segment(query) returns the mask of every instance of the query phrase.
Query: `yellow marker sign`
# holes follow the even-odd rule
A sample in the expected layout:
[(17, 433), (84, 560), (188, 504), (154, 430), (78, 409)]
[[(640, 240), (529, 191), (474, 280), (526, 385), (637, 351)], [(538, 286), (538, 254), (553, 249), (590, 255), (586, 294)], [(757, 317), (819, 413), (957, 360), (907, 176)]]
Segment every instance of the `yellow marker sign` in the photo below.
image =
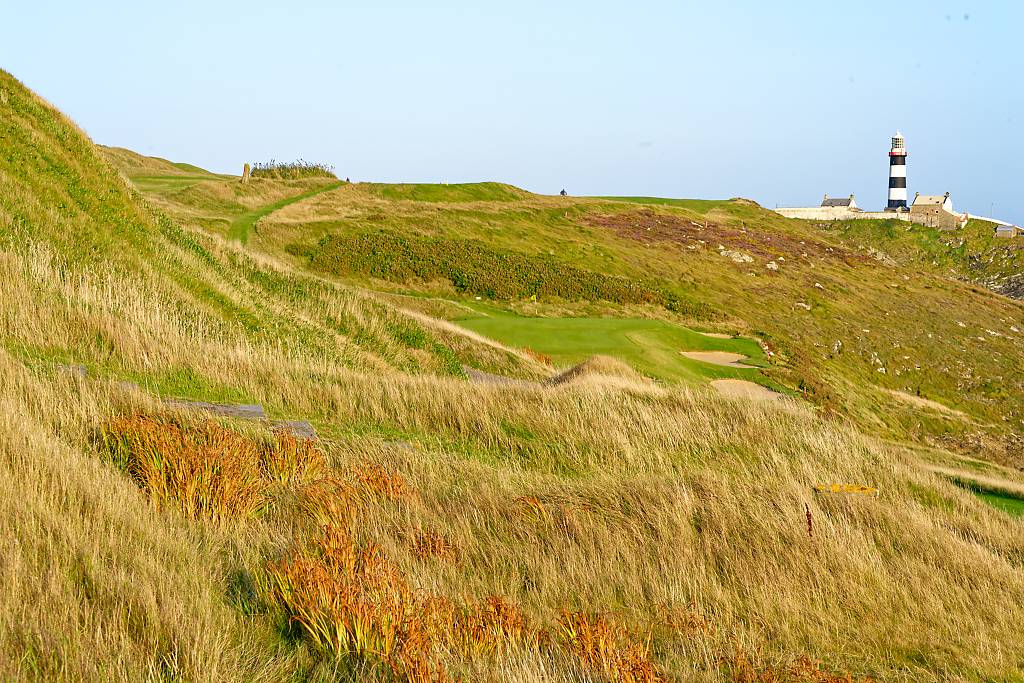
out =
[(815, 491), (819, 493), (848, 494), (859, 494), (877, 496), (880, 491), (876, 488), (862, 485), (844, 484), (829, 484), (825, 485), (819, 485), (815, 486)]

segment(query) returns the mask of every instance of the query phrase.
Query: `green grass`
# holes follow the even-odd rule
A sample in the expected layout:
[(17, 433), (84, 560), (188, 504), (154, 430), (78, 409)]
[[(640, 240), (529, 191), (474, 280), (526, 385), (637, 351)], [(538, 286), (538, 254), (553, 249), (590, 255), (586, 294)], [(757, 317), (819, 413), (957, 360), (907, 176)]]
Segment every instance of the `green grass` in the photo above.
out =
[(192, 173), (196, 173), (205, 174), (209, 176), (222, 177), (220, 174), (215, 174), (200, 167), (192, 164), (181, 162), (167, 162), (180, 170)]
[(518, 201), (530, 196), (527, 192), (509, 185), (493, 182), (482, 182), (480, 183), (440, 184), (361, 184), (361, 189), (366, 189), (371, 193), (382, 198), (392, 200), (406, 200), (428, 202), (451, 203), (481, 201)]
[(190, 187), (200, 182), (225, 179), (237, 180), (230, 176), (222, 176), (191, 174), (182, 174), (180, 175), (151, 175), (133, 176), (132, 181), (140, 191), (146, 192), (161, 193), (180, 190)]
[(731, 200), (676, 199), (672, 198), (646, 197), (604, 196), (596, 198), (612, 201), (678, 207), (694, 211), (703, 214), (715, 208), (723, 208), (729, 206)]
[(484, 314), (458, 319), (460, 325), (512, 346), (531, 349), (551, 356), (558, 365), (571, 365), (597, 354), (619, 358), (644, 374), (660, 380), (701, 382), (722, 378), (744, 379), (774, 386), (756, 369), (731, 368), (689, 359), (681, 351), (728, 351), (748, 356), (750, 365), (767, 365), (762, 349), (755, 341), (743, 338), (729, 339), (712, 338), (684, 327), (658, 320), (609, 318), (545, 318), (523, 317), (488, 306), (468, 304)]
[(950, 479), (957, 485), (969, 491), (982, 501), (1015, 517), (1024, 517), (1024, 498), (1017, 494), (999, 487), (986, 484), (965, 477), (955, 476)]
[(998, 509), (1002, 510), (1015, 517), (1024, 517), (1024, 499), (1002, 493), (992, 492), (976, 491), (975, 494), (981, 500)]
[(247, 212), (233, 221), (228, 232), (229, 239), (239, 240), (243, 245), (247, 243), (250, 231), (259, 219), (291, 204), (304, 200), (321, 193), (336, 189), (344, 183), (340, 182), (328, 184), (291, 197), (286, 198), (270, 204), (262, 206), (254, 211)]

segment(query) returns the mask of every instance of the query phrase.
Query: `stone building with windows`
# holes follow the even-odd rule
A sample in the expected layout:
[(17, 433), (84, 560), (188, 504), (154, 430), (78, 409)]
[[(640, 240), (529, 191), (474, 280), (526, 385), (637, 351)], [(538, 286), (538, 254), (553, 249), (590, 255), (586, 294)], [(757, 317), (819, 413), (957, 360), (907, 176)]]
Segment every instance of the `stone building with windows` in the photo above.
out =
[(945, 230), (951, 230), (963, 227), (967, 223), (968, 215), (954, 212), (950, 192), (936, 196), (916, 194), (910, 209), (911, 220), (916, 223)]

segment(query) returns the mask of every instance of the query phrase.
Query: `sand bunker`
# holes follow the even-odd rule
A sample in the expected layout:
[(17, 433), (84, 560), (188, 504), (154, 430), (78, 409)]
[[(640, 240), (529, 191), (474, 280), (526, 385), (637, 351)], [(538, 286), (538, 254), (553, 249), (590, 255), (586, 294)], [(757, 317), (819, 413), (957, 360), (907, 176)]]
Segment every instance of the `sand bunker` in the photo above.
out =
[(753, 382), (734, 379), (720, 379), (711, 382), (711, 386), (723, 396), (733, 398), (744, 398), (757, 401), (776, 401), (784, 399), (783, 395)]
[(722, 333), (704, 332), (699, 333), (707, 337), (719, 339), (733, 339), (733, 335)]
[(742, 368), (750, 368), (755, 367), (741, 363), (749, 358), (745, 355), (731, 352), (715, 351), (682, 351), (681, 354), (688, 358), (699, 361), (727, 367)]

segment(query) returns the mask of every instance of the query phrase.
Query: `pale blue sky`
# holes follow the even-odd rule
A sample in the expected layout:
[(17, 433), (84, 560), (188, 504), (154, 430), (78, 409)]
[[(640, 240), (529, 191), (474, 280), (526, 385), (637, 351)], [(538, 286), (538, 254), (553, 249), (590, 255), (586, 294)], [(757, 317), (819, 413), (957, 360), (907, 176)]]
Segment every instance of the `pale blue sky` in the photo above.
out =
[(10, 0), (0, 16), (0, 64), (74, 118), (97, 141), (234, 173), (248, 160), (307, 158), (330, 163), (353, 180), (444, 181), (501, 180), (544, 193), (661, 195), (679, 197), (750, 197), (767, 206), (817, 203), (823, 194), (856, 194), (862, 207), (880, 208), (886, 200), (888, 138), (899, 127), (907, 138), (910, 195), (952, 192), (956, 208), (1024, 223), (1024, 43), (1024, 4), (1015, 2), (657, 2), (520, 2), (491, 6), (484, 2), (306, 2), (297, 10), (282, 2), (35, 2)]

